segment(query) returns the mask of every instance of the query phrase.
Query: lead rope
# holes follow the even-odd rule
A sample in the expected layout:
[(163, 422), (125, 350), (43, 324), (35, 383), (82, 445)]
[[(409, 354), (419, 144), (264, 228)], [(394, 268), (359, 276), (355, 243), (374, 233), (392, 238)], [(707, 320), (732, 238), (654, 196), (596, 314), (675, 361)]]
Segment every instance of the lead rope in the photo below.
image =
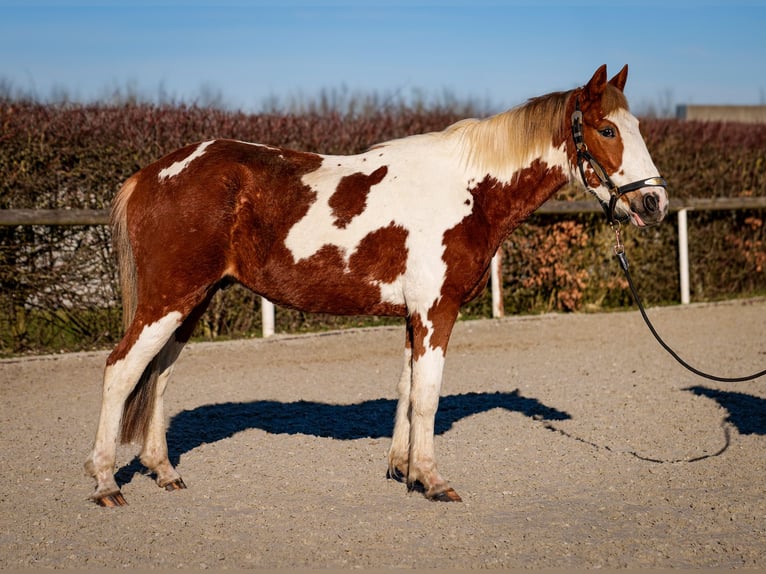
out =
[(642, 461), (659, 464), (696, 463), (711, 458), (717, 457), (724, 453), (730, 447), (731, 441), (730, 427), (731, 423), (725, 418), (721, 423), (721, 427), (723, 431), (723, 445), (716, 452), (686, 458), (666, 459), (656, 458), (643, 455), (633, 450), (618, 450), (606, 445), (601, 445), (570, 433), (553, 425), (552, 423), (543, 420), (543, 427), (547, 430), (589, 446), (597, 450), (604, 450), (611, 453), (621, 453), (629, 455)]
[(707, 373), (692, 366), (680, 357), (661, 337), (657, 332), (650, 320), (635, 286), (629, 269), (629, 265), (623, 244), (621, 238), (619, 223), (612, 223), (611, 226), (616, 236), (616, 242), (614, 248), (614, 252), (627, 280), (630, 290), (643, 319), (652, 334), (660, 345), (680, 364), (688, 370), (701, 377), (718, 382), (731, 383), (750, 381), (766, 375), (766, 369), (760, 371), (747, 376), (735, 377), (723, 377)]
[[(627, 280), (632, 295), (647, 326), (655, 338), (666, 351), (683, 366), (692, 372), (702, 377), (721, 382), (741, 382), (755, 379), (766, 374), (766, 370), (744, 377), (729, 378), (708, 374), (693, 367), (681, 358), (659, 335), (649, 319), (638, 293), (629, 270), (629, 265), (621, 237), (619, 222), (611, 222), (610, 225), (615, 233), (616, 241), (614, 248), (614, 252)], [(659, 464), (694, 463), (719, 456), (725, 452), (731, 444), (730, 423), (727, 418), (720, 423), (723, 431), (723, 445), (715, 452), (688, 458), (664, 459), (646, 456), (631, 449), (623, 452), (642, 461)], [(619, 452), (607, 445), (601, 445), (578, 436), (559, 428), (549, 421), (542, 421), (545, 429), (563, 436), (580, 442), (598, 450), (604, 450), (608, 452)]]

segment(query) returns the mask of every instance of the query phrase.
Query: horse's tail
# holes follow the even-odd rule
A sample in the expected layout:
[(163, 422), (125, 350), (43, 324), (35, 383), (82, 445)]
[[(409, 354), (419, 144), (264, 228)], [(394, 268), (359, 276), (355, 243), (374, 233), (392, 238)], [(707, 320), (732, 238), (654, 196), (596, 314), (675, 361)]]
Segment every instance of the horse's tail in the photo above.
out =
[(111, 213), (112, 245), (117, 258), (119, 273), (123, 312), (123, 326), (125, 330), (130, 326), (135, 315), (137, 303), (137, 282), (135, 261), (128, 231), (127, 216), (127, 207), (128, 201), (137, 183), (135, 178), (130, 178), (124, 184), (113, 201)]
[(148, 364), (135, 387), (126, 400), (122, 417), (120, 439), (122, 443), (133, 443), (144, 444), (154, 409), (159, 371), (159, 355), (156, 355)]
[[(123, 313), (123, 324), (126, 331), (135, 317), (137, 306), (137, 282), (136, 265), (129, 235), (127, 216), (127, 205), (137, 183), (136, 177), (131, 177), (124, 184), (115, 198), (112, 206), (111, 219), (113, 249), (118, 261)], [(159, 367), (156, 355), (146, 367), (135, 387), (125, 402), (121, 426), (121, 443), (135, 442), (143, 443), (147, 432), (155, 401), (155, 391)]]

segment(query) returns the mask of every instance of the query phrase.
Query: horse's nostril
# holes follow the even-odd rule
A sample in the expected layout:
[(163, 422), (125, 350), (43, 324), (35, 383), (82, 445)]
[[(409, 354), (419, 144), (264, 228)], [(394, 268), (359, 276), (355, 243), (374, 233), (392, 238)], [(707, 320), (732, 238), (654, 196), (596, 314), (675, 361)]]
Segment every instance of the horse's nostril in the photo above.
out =
[(658, 202), (657, 197), (653, 194), (648, 194), (643, 197), (643, 205), (647, 212), (651, 213), (655, 213), (658, 209)]

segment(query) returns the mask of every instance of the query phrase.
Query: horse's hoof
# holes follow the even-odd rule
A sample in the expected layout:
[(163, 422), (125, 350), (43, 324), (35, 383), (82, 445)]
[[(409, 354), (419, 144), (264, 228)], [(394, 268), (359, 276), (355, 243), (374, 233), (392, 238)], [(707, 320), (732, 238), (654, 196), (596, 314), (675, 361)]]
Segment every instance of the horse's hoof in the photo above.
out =
[(117, 493), (107, 495), (99, 497), (95, 499), (96, 504), (102, 507), (112, 508), (116, 507), (127, 506), (128, 504), (122, 493), (118, 491)]
[(394, 480), (401, 483), (405, 482), (406, 477), (404, 473), (397, 468), (389, 468), (387, 471), (386, 478)]
[(446, 490), (435, 494), (429, 497), (430, 500), (438, 502), (462, 502), (462, 499), (454, 489), (450, 487)]
[(164, 485), (163, 488), (167, 491), (183, 490), (187, 488), (187, 487), (181, 477), (172, 481)]
[(409, 493), (416, 492), (425, 495), (426, 490), (422, 483), (418, 481), (411, 481), (407, 480), (407, 492)]

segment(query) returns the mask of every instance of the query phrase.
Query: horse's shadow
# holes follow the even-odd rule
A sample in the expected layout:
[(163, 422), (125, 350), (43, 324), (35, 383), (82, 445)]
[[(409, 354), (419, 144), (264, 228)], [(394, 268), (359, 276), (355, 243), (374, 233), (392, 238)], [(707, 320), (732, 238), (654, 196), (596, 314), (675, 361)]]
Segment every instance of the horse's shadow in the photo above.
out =
[[(308, 401), (284, 402), (265, 400), (211, 404), (180, 412), (171, 418), (167, 433), (170, 462), (177, 466), (182, 455), (203, 444), (217, 442), (249, 429), (260, 429), (273, 434), (300, 434), (344, 440), (391, 437), (396, 400), (380, 398), (347, 405), (338, 405)], [(435, 434), (445, 434), (458, 420), (497, 408), (519, 413), (538, 420), (566, 420), (571, 418), (570, 414), (545, 405), (536, 399), (524, 397), (516, 390), (512, 392), (472, 393), (444, 396), (440, 400), (435, 423)], [(137, 458), (117, 472), (118, 483), (128, 483), (133, 475), (143, 470)]]
[(737, 428), (740, 434), (747, 434), (766, 435), (766, 399), (743, 393), (713, 389), (702, 386), (695, 386), (684, 389), (697, 395), (707, 397), (714, 400), (729, 413), (726, 420)]

